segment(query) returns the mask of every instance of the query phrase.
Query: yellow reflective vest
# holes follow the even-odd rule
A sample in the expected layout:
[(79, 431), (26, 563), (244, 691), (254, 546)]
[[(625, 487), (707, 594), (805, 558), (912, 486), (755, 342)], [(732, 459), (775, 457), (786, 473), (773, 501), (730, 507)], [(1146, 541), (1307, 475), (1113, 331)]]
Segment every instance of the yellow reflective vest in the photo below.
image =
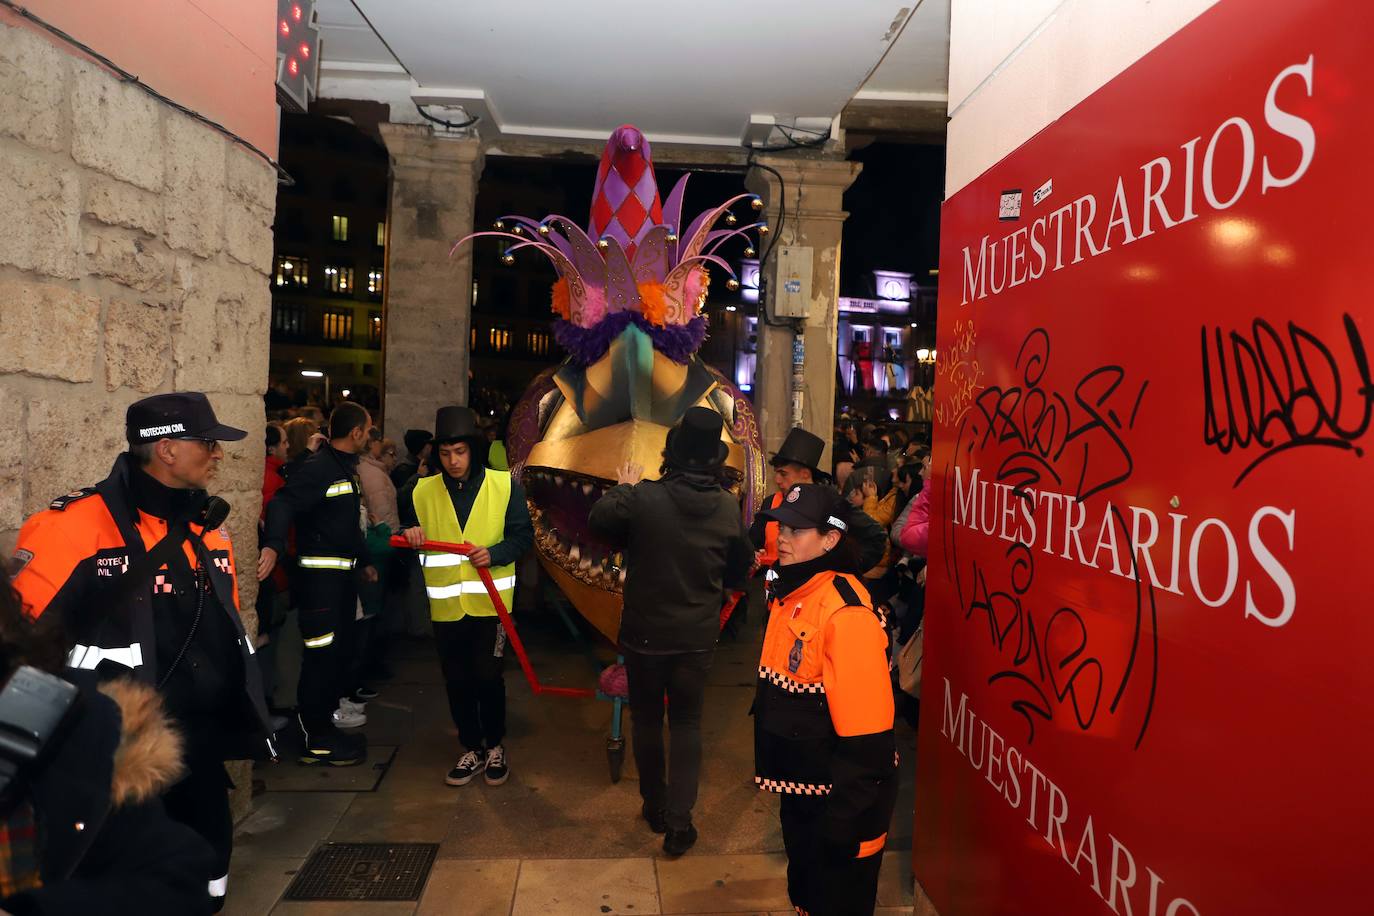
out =
[[(504, 539), (504, 522), (512, 488), (510, 473), (487, 469), (466, 525), (461, 526), (441, 473), (421, 479), (413, 491), (414, 507), (427, 540), (472, 544), (478, 547), (491, 547)], [(432, 621), (455, 622), (465, 616), (496, 616), (496, 611), (477, 570), (465, 556), (449, 553), (422, 551), (419, 556), (428, 595)], [(511, 609), (516, 577), (512, 564), (490, 568), (489, 572), (507, 610)]]

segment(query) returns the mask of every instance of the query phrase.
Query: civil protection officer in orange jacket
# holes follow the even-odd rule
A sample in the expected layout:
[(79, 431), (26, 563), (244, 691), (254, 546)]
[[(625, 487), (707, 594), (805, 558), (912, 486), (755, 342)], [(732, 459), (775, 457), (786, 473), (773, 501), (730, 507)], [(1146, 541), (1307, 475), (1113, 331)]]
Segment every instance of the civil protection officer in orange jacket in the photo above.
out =
[(819, 916), (872, 913), (881, 859), (897, 790), (898, 772), (893, 728), (894, 705), (888, 666), (888, 636), (858, 575), (858, 550), (849, 535), (849, 507), (833, 488), (803, 483), (788, 490), (778, 506), (762, 513), (779, 525), (777, 579), (772, 583), (768, 622), (760, 662), (755, 705), (756, 782), (761, 789), (781, 794), (780, 815), (788, 863), (788, 892), (798, 912)]
[(129, 452), (119, 455), (109, 476), (95, 486), (57, 497), (48, 509), (26, 520), (9, 571), (29, 617), (58, 615), (72, 645), (69, 666), (94, 671), (103, 679), (127, 675), (156, 688), (185, 739), (186, 774), (163, 798), (169, 815), (200, 833), (216, 851), (217, 869), (208, 879), (211, 895), (223, 902), (233, 833), (224, 760), (273, 754), (270, 720), (263, 697), (260, 671), (240, 621), (234, 550), (206, 491), (224, 454), (220, 442), (244, 439), (246, 432), (219, 423), (204, 394), (185, 392), (152, 396), (130, 405), (125, 419)]

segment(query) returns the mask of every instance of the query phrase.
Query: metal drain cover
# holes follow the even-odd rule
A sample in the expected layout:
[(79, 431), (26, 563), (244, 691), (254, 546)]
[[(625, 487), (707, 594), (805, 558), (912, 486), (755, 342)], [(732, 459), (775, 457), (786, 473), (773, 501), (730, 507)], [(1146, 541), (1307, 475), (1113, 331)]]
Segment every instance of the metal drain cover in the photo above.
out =
[(438, 844), (412, 843), (334, 843), (325, 845), (316, 850), (295, 878), (284, 896), (287, 900), (310, 901), (345, 900), (418, 900), (437, 854)]

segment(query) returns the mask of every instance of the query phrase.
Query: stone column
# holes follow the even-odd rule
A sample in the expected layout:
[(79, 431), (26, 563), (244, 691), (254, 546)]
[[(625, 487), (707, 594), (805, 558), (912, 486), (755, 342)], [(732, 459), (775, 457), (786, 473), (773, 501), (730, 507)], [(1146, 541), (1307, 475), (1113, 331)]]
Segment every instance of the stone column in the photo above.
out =
[[(747, 173), (746, 186), (763, 198), (771, 233), (762, 244), (764, 251), (774, 244), (808, 246), (814, 250), (809, 315), (803, 322), (805, 348), (804, 390), (802, 427), (828, 441), (824, 463), (828, 463), (835, 400), (841, 236), (847, 213), (842, 208), (842, 195), (863, 169), (860, 163), (830, 159), (805, 159), (782, 155), (764, 155), (754, 161), (779, 173), (755, 166)], [(754, 399), (766, 451), (770, 453), (778, 448), (792, 424), (793, 328), (767, 326), (761, 313), (758, 331), (758, 357)], [(778, 257), (773, 252), (761, 269), (767, 283), (770, 316), (778, 289)], [(779, 222), (779, 200), (785, 201), (785, 222)]]
[(436, 409), (446, 404), (467, 404), (472, 270), (472, 248), (467, 244), (450, 259), (449, 251), (456, 240), (472, 232), (477, 184), (483, 165), (483, 151), (477, 139), (440, 139), (428, 126), (386, 123), (379, 126), (391, 159), (387, 249), (383, 399), (386, 435), (399, 441), (407, 428), (432, 429)]

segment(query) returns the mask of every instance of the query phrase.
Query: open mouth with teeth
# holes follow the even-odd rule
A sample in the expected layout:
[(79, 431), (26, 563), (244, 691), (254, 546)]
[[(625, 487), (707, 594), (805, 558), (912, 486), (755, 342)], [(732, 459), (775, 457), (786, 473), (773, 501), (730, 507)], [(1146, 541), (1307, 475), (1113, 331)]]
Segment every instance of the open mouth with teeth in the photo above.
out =
[(604, 543), (591, 532), (588, 519), (592, 507), (612, 485), (609, 481), (566, 470), (541, 467), (526, 467), (523, 477), (534, 525), (536, 543), (542, 555), (559, 566), (564, 572), (586, 585), (612, 593), (621, 593), (625, 581), (624, 556), (620, 549)]

